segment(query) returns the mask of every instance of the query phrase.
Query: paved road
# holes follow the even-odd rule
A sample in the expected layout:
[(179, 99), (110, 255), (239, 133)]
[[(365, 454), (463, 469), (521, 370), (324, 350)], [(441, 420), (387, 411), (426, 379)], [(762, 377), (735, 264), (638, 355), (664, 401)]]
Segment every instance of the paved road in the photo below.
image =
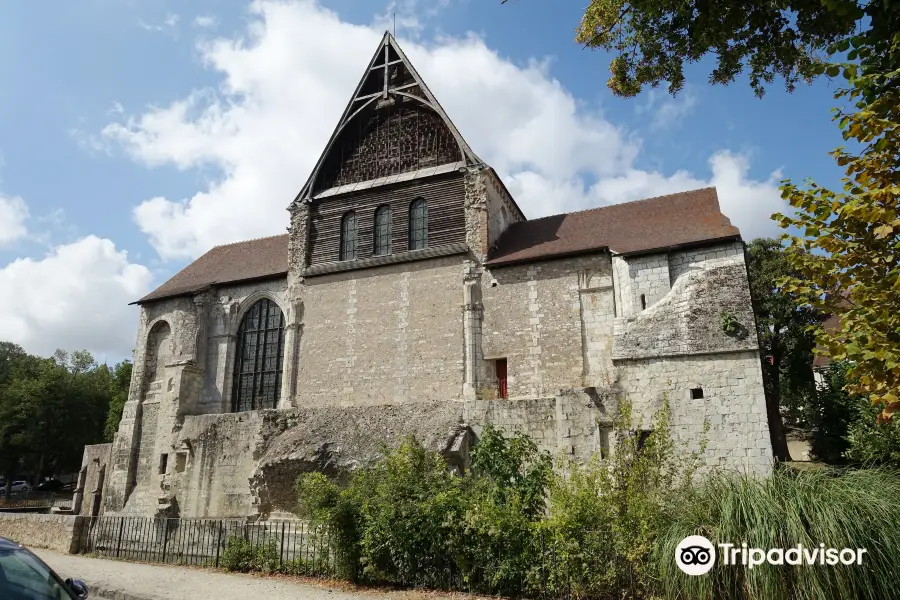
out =
[(242, 600), (250, 599), (359, 600), (421, 600), (427, 595), (413, 592), (348, 591), (283, 579), (223, 573), (210, 570), (123, 562), (62, 554), (47, 550), (33, 550), (62, 577), (80, 578), (88, 584), (92, 599), (99, 597), (111, 600)]

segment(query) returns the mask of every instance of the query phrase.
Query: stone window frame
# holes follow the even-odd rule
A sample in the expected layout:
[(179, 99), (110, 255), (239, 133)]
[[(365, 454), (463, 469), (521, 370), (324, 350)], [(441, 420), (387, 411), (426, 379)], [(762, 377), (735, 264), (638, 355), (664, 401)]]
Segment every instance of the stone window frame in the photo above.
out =
[(427, 201), (421, 196), (414, 199), (409, 206), (409, 223), (408, 250), (416, 250), (428, 248), (428, 208)]
[(356, 260), (358, 253), (358, 220), (356, 211), (351, 210), (344, 213), (341, 218), (340, 227), (340, 236), (339, 259), (341, 261)]
[[(235, 321), (236, 327), (231, 348), (232, 359), (230, 365), (229, 411), (235, 413), (268, 408), (278, 408), (284, 394), (285, 376), (285, 362), (288, 358), (286, 349), (287, 320), (284, 308), (278, 300), (267, 294), (253, 294), (242, 303), (242, 310)], [(275, 373), (274, 397), (270, 405), (264, 405), (261, 399), (258, 405), (256, 392), (251, 393), (248, 408), (240, 396), (240, 376), (251, 375), (254, 388), (258, 387), (256, 382), (257, 376), (261, 376), (259, 386), (263, 385), (264, 377)], [(266, 327), (249, 332), (244, 332), (244, 325), (254, 309), (265, 302), (267, 306)], [(256, 334), (256, 352), (253, 358), (253, 370), (241, 372), (245, 360), (241, 355), (243, 351), (244, 336)], [(277, 356), (274, 362), (275, 369), (265, 369), (267, 357), (265, 353), (270, 344), (269, 336), (273, 331), (276, 336), (276, 350)], [(280, 314), (279, 325), (270, 327), (271, 311), (272, 307), (277, 308)], [(261, 369), (257, 367), (260, 361), (259, 348), (263, 348), (263, 364)]]
[(375, 209), (373, 223), (373, 256), (391, 255), (392, 251), (392, 210), (390, 204), (382, 204)]

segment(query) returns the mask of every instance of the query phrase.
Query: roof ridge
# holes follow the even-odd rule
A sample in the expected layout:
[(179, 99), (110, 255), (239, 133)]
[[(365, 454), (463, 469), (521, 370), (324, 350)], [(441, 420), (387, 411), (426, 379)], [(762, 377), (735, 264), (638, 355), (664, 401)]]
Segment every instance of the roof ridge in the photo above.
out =
[(243, 240), (222, 244), (218, 244), (212, 247), (211, 249), (219, 248), (260, 241), (280, 237), (290, 235), (287, 233), (283, 233), (281, 234), (277, 234), (265, 236)]
[(668, 197), (699, 192), (706, 190), (716, 190), (716, 186), (707, 186), (705, 187), (692, 189), (645, 198), (620, 202), (609, 203), (603, 206), (598, 206), (575, 211), (554, 214), (527, 220), (523, 222), (534, 222), (555, 217), (567, 216), (601, 210), (612, 207), (633, 204), (655, 200)]

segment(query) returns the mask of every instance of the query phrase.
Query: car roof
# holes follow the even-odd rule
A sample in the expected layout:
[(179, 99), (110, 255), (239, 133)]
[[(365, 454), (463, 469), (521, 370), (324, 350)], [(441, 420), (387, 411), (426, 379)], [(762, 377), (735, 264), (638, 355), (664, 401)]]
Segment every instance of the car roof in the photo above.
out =
[(17, 543), (4, 537), (0, 537), (0, 550), (8, 550), (19, 549), (21, 546)]

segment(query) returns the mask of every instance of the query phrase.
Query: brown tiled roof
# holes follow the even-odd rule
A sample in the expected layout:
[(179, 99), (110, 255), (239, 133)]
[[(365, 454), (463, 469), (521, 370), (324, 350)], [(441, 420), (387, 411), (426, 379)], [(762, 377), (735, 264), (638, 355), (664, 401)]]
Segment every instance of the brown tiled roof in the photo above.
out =
[(496, 248), (490, 253), (487, 265), (500, 265), (603, 249), (625, 254), (682, 246), (716, 240), (739, 237), (739, 230), (721, 213), (715, 187), (696, 190), (526, 221), (511, 225), (502, 235)]
[(214, 284), (221, 284), (279, 276), (288, 273), (288, 234), (275, 236), (218, 246), (213, 248), (183, 269), (157, 289), (135, 302), (141, 304), (149, 301), (194, 293)]

